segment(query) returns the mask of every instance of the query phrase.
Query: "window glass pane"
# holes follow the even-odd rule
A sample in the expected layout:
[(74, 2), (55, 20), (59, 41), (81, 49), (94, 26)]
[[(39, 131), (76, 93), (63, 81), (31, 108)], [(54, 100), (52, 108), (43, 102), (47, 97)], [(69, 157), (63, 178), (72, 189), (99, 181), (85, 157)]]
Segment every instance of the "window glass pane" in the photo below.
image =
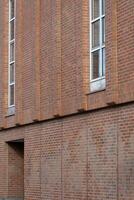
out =
[(99, 77), (99, 56), (100, 58), (99, 53), (100, 51), (99, 50), (92, 53), (92, 79), (95, 79)]
[(13, 83), (14, 81), (14, 63), (10, 65), (10, 83)]
[(106, 43), (105, 42), (105, 18), (102, 18), (102, 44)]
[(92, 0), (92, 19), (94, 19), (98, 17), (99, 17), (100, 13), (99, 12), (99, 1), (101, 0)]
[(103, 48), (102, 51), (102, 76), (105, 76), (105, 48)]
[(10, 18), (11, 20), (14, 16), (14, 0), (10, 0)]
[(102, 15), (105, 15), (105, 0), (102, 0)]
[(100, 39), (99, 37), (100, 31), (100, 20), (97, 21), (92, 24), (92, 46), (93, 48), (99, 46), (100, 42), (99, 43)]
[(10, 105), (14, 105), (14, 85), (11, 85), (10, 88)]
[(14, 38), (14, 20), (10, 22), (10, 40), (13, 40)]
[(14, 42), (10, 44), (10, 62), (14, 61)]

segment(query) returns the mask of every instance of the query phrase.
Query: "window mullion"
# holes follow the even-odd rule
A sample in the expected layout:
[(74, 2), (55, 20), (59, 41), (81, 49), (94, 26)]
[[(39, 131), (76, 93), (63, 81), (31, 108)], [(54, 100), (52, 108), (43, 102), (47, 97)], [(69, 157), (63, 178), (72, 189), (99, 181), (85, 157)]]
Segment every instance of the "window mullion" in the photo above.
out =
[(89, 22), (90, 28), (90, 41), (89, 39), (90, 43), (90, 82), (92, 79), (92, 74), (93, 70), (92, 61), (92, 51), (91, 53), (92, 47), (92, 2), (93, 4), (92, 0), (90, 0), (89, 6), (89, 10), (90, 16), (89, 14), (90, 24)]
[(92, 20), (91, 19), (91, 23), (93, 23), (99, 20), (100, 20), (100, 16), (96, 18)]
[(100, 50), (100, 46), (93, 48), (91, 50), (92, 53), (98, 50)]
[(100, 70), (100, 76), (102, 76), (102, 19), (100, 19), (100, 67), (99, 72)]
[(15, 17), (12, 18), (8, 21), (11, 22), (16, 19), (15, 18)]
[(15, 63), (15, 61), (10, 61), (9, 64), (9, 68), (10, 66), (10, 65)]
[(9, 40), (10, 45), (11, 44), (15, 42), (15, 39), (11, 39), (13, 40)]

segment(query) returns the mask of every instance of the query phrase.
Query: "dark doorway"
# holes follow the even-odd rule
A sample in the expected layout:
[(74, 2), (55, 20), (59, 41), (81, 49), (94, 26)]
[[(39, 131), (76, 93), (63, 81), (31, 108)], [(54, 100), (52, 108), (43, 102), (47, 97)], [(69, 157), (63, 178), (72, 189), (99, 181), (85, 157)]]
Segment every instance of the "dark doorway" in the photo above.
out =
[(24, 140), (15, 140), (17, 141), (12, 141), (8, 142), (8, 197), (14, 199), (22, 200), (24, 197)]

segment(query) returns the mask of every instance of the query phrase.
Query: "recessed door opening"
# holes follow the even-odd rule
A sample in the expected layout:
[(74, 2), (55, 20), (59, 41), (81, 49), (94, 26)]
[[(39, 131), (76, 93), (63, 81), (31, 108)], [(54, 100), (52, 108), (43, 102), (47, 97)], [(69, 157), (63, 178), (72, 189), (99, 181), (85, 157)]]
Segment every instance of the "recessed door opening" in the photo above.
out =
[(8, 142), (8, 198), (20, 200), (24, 199), (24, 140), (15, 140), (17, 141), (12, 141)]

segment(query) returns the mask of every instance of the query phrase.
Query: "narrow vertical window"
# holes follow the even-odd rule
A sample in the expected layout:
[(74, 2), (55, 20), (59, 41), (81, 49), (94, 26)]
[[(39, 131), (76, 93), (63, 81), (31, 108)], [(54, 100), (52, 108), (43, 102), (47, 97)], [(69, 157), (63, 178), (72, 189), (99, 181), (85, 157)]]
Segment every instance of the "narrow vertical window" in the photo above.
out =
[(90, 66), (91, 68), (90, 73), (91, 87), (91, 91), (100, 90), (100, 89), (104, 89), (105, 85), (105, 0), (90, 0)]
[(8, 77), (8, 107), (13, 107), (15, 104), (15, 0), (9, 0), (9, 60)]

